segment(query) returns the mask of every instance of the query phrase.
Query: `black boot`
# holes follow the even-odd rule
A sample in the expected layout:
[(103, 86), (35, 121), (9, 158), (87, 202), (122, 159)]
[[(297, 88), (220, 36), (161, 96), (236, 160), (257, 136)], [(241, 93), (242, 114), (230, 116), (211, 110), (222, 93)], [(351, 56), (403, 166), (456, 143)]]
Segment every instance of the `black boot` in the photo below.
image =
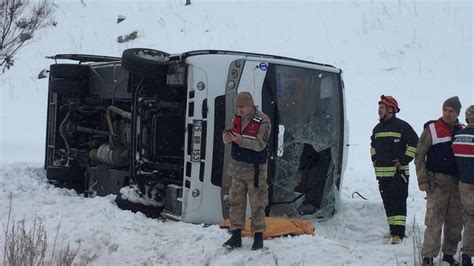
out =
[(462, 254), (462, 264), (460, 265), (465, 266), (473, 266), (473, 264), (471, 260), (471, 257), (470, 256), (466, 254)]
[(241, 231), (240, 229), (237, 229), (232, 231), (232, 235), (231, 238), (224, 243), (223, 246), (230, 249), (234, 248), (238, 248), (242, 246)]
[(422, 262), (422, 266), (433, 266), (433, 258), (429, 257), (424, 257)]
[(252, 246), (252, 250), (256, 250), (264, 248), (263, 247), (263, 234), (262, 232), (258, 232), (254, 234), (254, 241)]
[(459, 262), (454, 259), (453, 255), (448, 255), (444, 254), (442, 260), (443, 261), (447, 262), (451, 265), (449, 266), (458, 266), (460, 265)]

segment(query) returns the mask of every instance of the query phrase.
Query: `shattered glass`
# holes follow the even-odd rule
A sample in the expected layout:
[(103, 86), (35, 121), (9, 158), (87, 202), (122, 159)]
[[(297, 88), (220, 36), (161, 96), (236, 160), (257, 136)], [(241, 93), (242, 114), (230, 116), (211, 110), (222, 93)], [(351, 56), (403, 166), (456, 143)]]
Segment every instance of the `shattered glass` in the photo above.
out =
[(337, 78), (337, 74), (314, 70), (290, 67), (276, 66), (276, 89), (279, 123), (277, 127), (279, 138), (283, 138), (283, 143), (279, 144), (283, 150), (275, 158), (276, 169), (273, 184), (272, 212), (276, 215), (298, 216), (304, 214), (310, 214), (301, 210), (317, 210), (317, 216), (329, 216), (334, 213), (336, 196), (339, 192), (335, 182), (341, 178), (338, 169), (340, 169), (342, 134), (341, 121), (342, 113), (341, 91)]

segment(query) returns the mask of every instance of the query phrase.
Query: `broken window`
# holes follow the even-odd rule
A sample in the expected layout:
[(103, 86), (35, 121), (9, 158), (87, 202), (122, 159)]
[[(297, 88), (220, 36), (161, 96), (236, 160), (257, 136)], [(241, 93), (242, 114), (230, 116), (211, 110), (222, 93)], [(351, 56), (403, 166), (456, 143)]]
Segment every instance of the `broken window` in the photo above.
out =
[[(270, 175), (272, 186), (272, 212), (277, 215), (288, 215), (293, 216), (303, 211), (308, 213), (321, 212), (332, 212), (334, 208), (334, 202), (340, 175), (340, 160), (342, 152), (341, 146), (343, 140), (342, 121), (342, 89), (338, 78), (338, 74), (324, 71), (277, 65), (272, 65), (268, 71), (264, 87), (263, 99), (272, 102), (266, 106), (274, 123), (273, 128), (273, 161), (270, 165)], [(303, 210), (307, 204), (315, 211)]]

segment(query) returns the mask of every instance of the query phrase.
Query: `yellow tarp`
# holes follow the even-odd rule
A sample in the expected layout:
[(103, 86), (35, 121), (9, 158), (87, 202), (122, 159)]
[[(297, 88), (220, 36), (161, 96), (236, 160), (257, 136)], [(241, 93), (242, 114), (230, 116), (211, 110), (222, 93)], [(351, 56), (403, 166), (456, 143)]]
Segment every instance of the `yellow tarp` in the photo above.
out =
[[(281, 218), (265, 217), (266, 228), (264, 234), (264, 239), (275, 237), (291, 235), (299, 235), (303, 234), (314, 235), (315, 230), (311, 222), (307, 220), (295, 219), (287, 219)], [(250, 231), (250, 219), (246, 219), (245, 228), (242, 232), (242, 236), (252, 236), (252, 233)], [(230, 223), (229, 219), (225, 219), (219, 223), (220, 228), (230, 228)]]

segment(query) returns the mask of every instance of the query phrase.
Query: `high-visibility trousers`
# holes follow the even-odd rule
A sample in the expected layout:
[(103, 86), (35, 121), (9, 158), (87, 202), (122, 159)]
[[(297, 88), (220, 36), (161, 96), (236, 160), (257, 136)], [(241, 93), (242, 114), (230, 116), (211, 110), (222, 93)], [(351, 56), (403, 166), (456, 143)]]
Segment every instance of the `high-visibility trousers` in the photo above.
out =
[(405, 238), (406, 217), (407, 209), (406, 200), (408, 196), (408, 176), (402, 175), (401, 172), (397, 172), (394, 177), (387, 177), (379, 179), (379, 189), (383, 202), (386, 213), (387, 219), (390, 229), (391, 235), (396, 235), (401, 238)]

